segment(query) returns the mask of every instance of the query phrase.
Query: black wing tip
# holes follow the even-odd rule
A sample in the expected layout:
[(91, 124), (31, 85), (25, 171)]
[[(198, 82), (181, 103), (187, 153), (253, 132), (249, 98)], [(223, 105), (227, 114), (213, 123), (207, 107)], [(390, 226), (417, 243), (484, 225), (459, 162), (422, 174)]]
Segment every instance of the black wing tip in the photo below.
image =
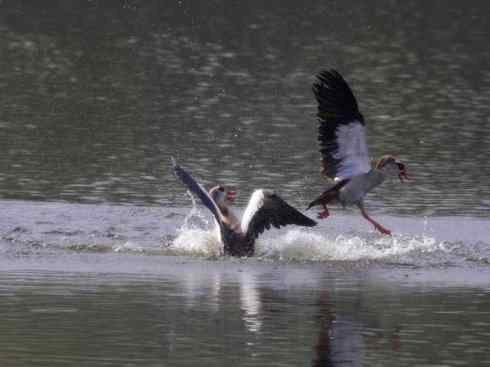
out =
[(317, 74), (317, 78), (326, 78), (324, 79), (333, 78), (342, 78), (341, 74), (335, 69), (333, 68), (328, 68), (330, 69), (326, 69), (320, 70)]
[(190, 176), (177, 162), (175, 158), (172, 155), (170, 158), (174, 175), (178, 178), (183, 181), (185, 181), (187, 177), (185, 176)]
[(337, 83), (340, 82), (346, 83), (346, 82), (342, 75), (336, 70), (332, 68), (330, 69), (326, 69), (319, 71), (316, 75), (316, 79), (313, 85), (314, 90), (319, 88), (323, 85), (332, 86)]
[(195, 181), (193, 177), (185, 170), (178, 164), (174, 157), (171, 157), (172, 169), (175, 176), (177, 178), (183, 183), (186, 185)]
[(336, 69), (321, 70), (317, 75), (312, 87), (313, 92), (318, 103), (318, 111), (317, 116), (320, 123), (329, 122), (329, 125), (345, 124), (357, 119), (361, 124), (365, 123), (362, 115), (359, 110), (357, 101), (348, 83)]
[(173, 156), (170, 156), (170, 160), (171, 162), (172, 168), (175, 174), (177, 174), (180, 169), (180, 167), (176, 160)]
[(181, 180), (181, 181), (185, 183), (186, 177), (186, 173), (178, 164), (172, 156), (171, 158), (172, 166), (172, 170), (175, 177)]
[(306, 210), (306, 211), (310, 209), (314, 206), (316, 205), (316, 200), (315, 200), (311, 202), (310, 202), (307, 207)]
[(305, 215), (299, 211), (297, 211), (297, 216), (296, 220), (294, 224), (301, 226), (309, 227), (313, 227), (317, 225), (317, 222)]
[(348, 83), (338, 71), (334, 69), (330, 69), (328, 70), (323, 70), (318, 73), (312, 87), (315, 96), (320, 102), (326, 98), (330, 99), (334, 96), (346, 98), (354, 97)]
[(307, 218), (307, 222), (306, 220), (304, 226), (309, 227), (313, 227), (317, 225), (318, 223), (314, 220), (310, 219), (312, 218), (306, 217)]
[(175, 173), (176, 173), (181, 170), (183, 169), (181, 167), (173, 156), (170, 156), (170, 159), (172, 167)]
[(178, 165), (176, 159), (172, 156), (170, 156), (170, 160), (173, 167), (179, 166)]

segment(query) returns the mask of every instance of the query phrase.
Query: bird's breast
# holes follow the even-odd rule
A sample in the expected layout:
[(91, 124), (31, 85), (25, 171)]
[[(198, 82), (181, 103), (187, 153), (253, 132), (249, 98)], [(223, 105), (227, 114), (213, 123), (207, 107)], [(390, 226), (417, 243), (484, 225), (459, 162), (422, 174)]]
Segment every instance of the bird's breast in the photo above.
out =
[(339, 195), (339, 199), (340, 203), (344, 206), (348, 206), (353, 205), (363, 200), (364, 196), (366, 195), (369, 190), (369, 185), (365, 175), (361, 175), (353, 178), (340, 190)]

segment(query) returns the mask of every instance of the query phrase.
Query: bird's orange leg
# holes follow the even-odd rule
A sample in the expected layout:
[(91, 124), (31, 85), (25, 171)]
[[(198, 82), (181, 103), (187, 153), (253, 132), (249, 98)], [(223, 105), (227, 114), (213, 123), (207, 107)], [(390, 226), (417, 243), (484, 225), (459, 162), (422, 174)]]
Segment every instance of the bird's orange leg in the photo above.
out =
[(322, 204), (322, 205), (324, 209), (322, 212), (319, 212), (317, 218), (320, 219), (325, 219), (330, 215), (329, 212), (328, 207), (327, 209), (326, 204)]
[(375, 228), (377, 230), (383, 234), (387, 235), (391, 235), (391, 231), (387, 229), (377, 222), (367, 214), (367, 213), (362, 205), (358, 205), (358, 206), (361, 211), (362, 216), (372, 224)]

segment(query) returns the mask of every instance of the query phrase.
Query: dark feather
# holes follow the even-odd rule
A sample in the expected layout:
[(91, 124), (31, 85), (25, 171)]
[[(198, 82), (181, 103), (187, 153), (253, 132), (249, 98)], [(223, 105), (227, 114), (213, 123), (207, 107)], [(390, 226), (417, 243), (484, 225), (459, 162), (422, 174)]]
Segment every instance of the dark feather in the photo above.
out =
[(182, 181), (189, 190), (189, 191), (198, 196), (201, 201), (213, 214), (220, 224), (221, 222), (221, 214), (219, 209), (214, 201), (207, 192), (192, 176), (176, 163), (176, 162), (172, 157), (172, 161), (174, 172), (178, 178)]
[(337, 199), (338, 194), (340, 189), (346, 185), (350, 180), (349, 179), (345, 179), (335, 183), (334, 185), (330, 187), (325, 191), (317, 198), (308, 204), (307, 210), (314, 206), (321, 205), (325, 205), (334, 200)]
[(317, 224), (315, 221), (309, 218), (287, 203), (277, 195), (274, 193), (267, 192), (267, 190), (262, 190), (265, 192), (263, 205), (255, 212), (248, 226), (246, 234), (247, 238), (251, 239), (255, 239), (267, 229), (272, 227), (279, 228), (282, 226), (293, 224), (303, 226), (311, 227)]
[(338, 72), (334, 70), (320, 72), (317, 76), (312, 88), (318, 104), (318, 111), (317, 115), (319, 124), (318, 133), (318, 139), (320, 147), (321, 158), (321, 172), (326, 176), (332, 178), (336, 177), (340, 162), (334, 155), (338, 148), (336, 137), (336, 131), (339, 125), (345, 125), (357, 120), (360, 124), (364, 125), (364, 119), (362, 115), (359, 111), (357, 102), (348, 84)]

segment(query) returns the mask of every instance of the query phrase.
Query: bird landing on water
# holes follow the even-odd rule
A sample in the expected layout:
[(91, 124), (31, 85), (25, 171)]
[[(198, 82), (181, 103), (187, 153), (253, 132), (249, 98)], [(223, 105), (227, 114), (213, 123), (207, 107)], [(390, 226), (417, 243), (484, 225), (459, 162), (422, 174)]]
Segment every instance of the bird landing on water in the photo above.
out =
[(364, 196), (382, 183), (388, 176), (398, 176), (401, 182), (409, 180), (405, 164), (392, 155), (382, 156), (373, 167), (369, 158), (366, 136), (364, 116), (359, 111), (357, 102), (351, 89), (342, 76), (335, 70), (319, 72), (313, 85), (313, 91), (318, 104), (318, 138), (321, 156), (321, 174), (330, 181), (330, 187), (308, 205), (308, 209), (315, 206), (322, 206), (324, 210), (317, 215), (320, 220), (329, 217), (328, 204), (339, 203), (344, 207), (354, 205), (359, 208), (364, 218), (374, 225), (375, 229), (388, 236), (392, 232), (374, 220), (367, 212), (364, 206)]
[(279, 228), (290, 224), (309, 227), (316, 226), (316, 222), (309, 218), (287, 203), (272, 190), (261, 189), (254, 191), (240, 221), (231, 210), (230, 205), (235, 198), (236, 192), (227, 189), (221, 185), (217, 185), (207, 191), (187, 172), (172, 159), (173, 168), (176, 175), (193, 194), (199, 197), (204, 206), (208, 208), (214, 216), (215, 222), (220, 234), (220, 239), (223, 245), (224, 254), (231, 256), (253, 256), (255, 252), (255, 241), (260, 234), (271, 227)]

